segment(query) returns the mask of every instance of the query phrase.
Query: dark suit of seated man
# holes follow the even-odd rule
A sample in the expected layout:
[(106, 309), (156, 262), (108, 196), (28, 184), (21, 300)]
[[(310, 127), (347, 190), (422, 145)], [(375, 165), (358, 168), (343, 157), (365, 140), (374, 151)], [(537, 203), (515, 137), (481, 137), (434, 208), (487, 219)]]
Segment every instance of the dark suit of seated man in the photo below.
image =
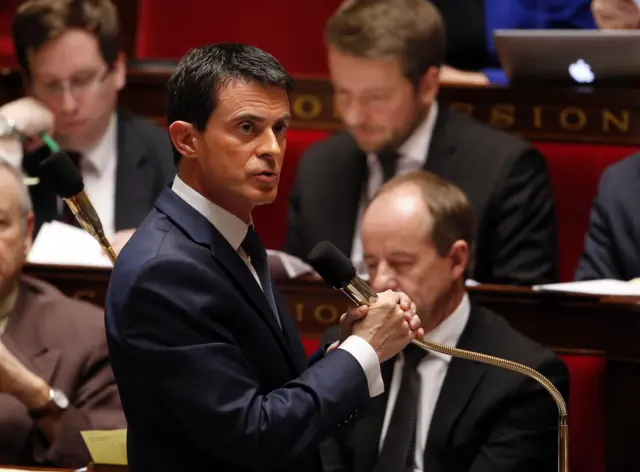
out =
[[(340, 432), (322, 445), (325, 472), (387, 472), (410, 471), (449, 472), (555, 472), (557, 468), (557, 408), (551, 396), (536, 381), (512, 372), (432, 352), (428, 354), (410, 344), (400, 355), (381, 366), (386, 392), (375, 399), (354, 427)], [(568, 372), (564, 364), (550, 351), (517, 332), (502, 318), (470, 301), (464, 287), (464, 274), (470, 267), (474, 232), (473, 213), (463, 193), (452, 184), (424, 171), (418, 171), (392, 180), (380, 190), (365, 213), (362, 233), (365, 259), (375, 291), (390, 288), (404, 291), (414, 300), (428, 339), (441, 343), (508, 359), (530, 366), (549, 378), (567, 399), (569, 385)]]
[[(121, 51), (117, 9), (111, 0), (27, 0), (20, 6), (13, 19), (12, 32), (16, 57), (23, 73), (25, 89), (32, 102), (22, 101), (0, 111), (0, 115), (11, 118), (19, 130), (35, 115), (45, 116), (49, 111), (51, 119), (47, 130), (52, 132), (59, 145), (72, 156), (83, 177), (86, 192), (101, 219), (106, 234), (117, 253), (150, 210), (156, 198), (176, 174), (167, 132), (156, 125), (116, 106), (118, 94), (126, 84), (126, 64), (124, 55)], [(54, 187), (39, 171), (39, 165), (52, 151), (33, 142), (11, 151), (14, 164), (22, 166), (25, 173), (40, 179), (40, 183), (29, 188), (35, 215), (35, 231), (37, 235), (42, 223), (60, 219), (75, 226), (76, 222), (68, 209), (55, 194)]]
[(114, 267), (107, 295), (106, 320), (109, 351), (128, 423), (128, 455), (130, 472), (221, 471), (321, 471), (318, 444), (342, 424), (349, 423), (381, 390), (380, 363), (403, 349), (414, 336), (422, 334), (415, 308), (405, 295), (388, 291), (365, 313), (357, 310), (345, 318), (359, 322), (344, 324), (345, 342), (323, 358), (322, 350), (308, 362), (295, 327), (271, 282), (266, 251), (251, 223), (252, 208), (275, 200), (290, 118), (289, 95), (292, 80), (276, 59), (256, 48), (232, 43), (195, 48), (183, 58), (169, 81), (168, 120), (179, 169), (174, 184), (160, 195), (153, 209), (121, 253)]
[(24, 466), (57, 467), (83, 467), (89, 462), (90, 456), (80, 434), (81, 430), (125, 428), (126, 424), (113, 374), (109, 366), (102, 310), (88, 303), (66, 297), (52, 286), (34, 279), (20, 276), (23, 260), (30, 247), (33, 228), (33, 219), (27, 190), (17, 169), (0, 159), (0, 464)]
[(447, 108), (437, 102), (440, 69), (445, 55), (444, 25), (438, 11), (426, 0), (391, 0), (382, 2), (346, 1), (326, 26), (329, 71), (334, 88), (336, 108), (347, 130), (311, 146), (302, 156), (290, 199), (287, 238), (284, 251), (304, 259), (318, 241), (330, 240), (343, 252), (351, 256), (359, 272), (363, 273), (360, 227), (363, 211), (382, 181), (413, 170), (426, 169), (457, 184), (467, 195), (479, 220), (475, 246), (476, 266), (470, 277), (482, 283), (532, 285), (557, 281), (557, 234), (555, 209), (547, 167), (543, 156), (525, 141)]
[(640, 217), (637, 211), (637, 206), (640, 199), (640, 154), (637, 153), (607, 168), (601, 177), (597, 195), (592, 206), (588, 231), (585, 238), (585, 246), (575, 276), (575, 280), (613, 279), (628, 280), (640, 277)]

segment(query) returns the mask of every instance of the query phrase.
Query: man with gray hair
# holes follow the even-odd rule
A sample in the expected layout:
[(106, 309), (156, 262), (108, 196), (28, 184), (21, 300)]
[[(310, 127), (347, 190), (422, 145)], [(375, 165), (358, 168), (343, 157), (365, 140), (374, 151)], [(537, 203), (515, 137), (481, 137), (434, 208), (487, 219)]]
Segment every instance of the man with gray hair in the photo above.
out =
[(114, 378), (108, 361), (102, 311), (91, 304), (67, 297), (50, 285), (21, 274), (23, 265), (32, 243), (34, 220), (29, 194), (20, 171), (0, 157), (0, 463), (25, 466), (81, 467), (91, 459), (79, 433), (83, 430), (124, 428), (125, 422)]

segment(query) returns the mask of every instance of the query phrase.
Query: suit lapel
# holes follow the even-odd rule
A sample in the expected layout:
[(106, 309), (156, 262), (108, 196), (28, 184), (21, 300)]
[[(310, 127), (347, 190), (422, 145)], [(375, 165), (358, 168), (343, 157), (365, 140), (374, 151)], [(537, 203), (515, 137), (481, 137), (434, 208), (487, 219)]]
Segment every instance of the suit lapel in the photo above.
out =
[(449, 157), (456, 152), (456, 137), (451, 134), (451, 128), (450, 123), (452, 119), (451, 111), (446, 106), (440, 105), (438, 110), (438, 114), (432, 135), (427, 157), (424, 167), (425, 170), (432, 172), (443, 178), (450, 179), (453, 172), (455, 172), (455, 162)]
[(353, 472), (370, 472), (375, 466), (377, 462), (379, 454), (379, 445), (387, 404), (388, 394), (391, 383), (395, 358), (394, 357), (381, 365), (381, 372), (385, 388), (384, 393), (372, 399), (369, 407), (361, 419), (357, 424), (353, 435), (354, 441)]
[(338, 168), (332, 170), (331, 177), (327, 191), (333, 193), (333, 197), (326, 201), (334, 202), (338, 206), (327, 208), (322, 228), (320, 228), (325, 237), (317, 240), (325, 239), (332, 242), (342, 252), (347, 255), (351, 253), (361, 199), (368, 183), (368, 174), (366, 154), (359, 150), (353, 141), (349, 141), (350, 147), (345, 154)]
[(156, 208), (167, 216), (178, 226), (184, 230), (195, 243), (211, 248), (212, 256), (219, 262), (239, 291), (245, 295), (246, 299), (253, 307), (270, 329), (288, 358), (293, 362), (293, 356), (289, 346), (269, 306), (265, 296), (249, 269), (239, 255), (222, 235), (208, 220), (171, 190), (167, 187), (159, 197), (156, 203)]
[(115, 208), (115, 226), (116, 230), (135, 228), (139, 222), (145, 217), (151, 204), (149, 188), (156, 180), (152, 169), (148, 164), (147, 148), (139, 137), (134, 135), (131, 122), (132, 118), (124, 111), (119, 110), (117, 117), (117, 158)]
[(49, 348), (44, 341), (41, 331), (43, 327), (40, 317), (44, 310), (37, 298), (30, 290), (26, 284), (20, 283), (20, 291), (16, 305), (10, 316), (6, 331), (2, 337), (2, 341), (10, 352), (26, 367), (49, 383), (52, 381), (61, 354), (58, 350)]
[(288, 312), (275, 283), (273, 286), (274, 294), (282, 326), (282, 331), (290, 351), (292, 357), (300, 375), (308, 366), (307, 357), (303, 346), (300, 340), (300, 336), (291, 315)]
[(236, 282), (236, 286), (242, 291), (253, 306), (267, 324), (285, 352), (293, 358), (289, 345), (285, 340), (283, 331), (278, 324), (275, 315), (272, 311), (264, 294), (248, 267), (238, 254), (229, 244), (218, 231), (214, 231), (212, 249), (213, 255), (220, 263), (227, 272), (230, 277)]
[[(436, 404), (429, 430), (424, 459), (424, 470), (439, 471), (441, 464), (437, 456), (437, 451), (445, 450), (450, 437), (458, 419), (463, 412), (486, 373), (486, 367), (482, 364), (454, 357), (451, 361)], [(468, 322), (457, 345), (458, 348), (481, 352), (486, 351), (482, 344), (482, 313), (472, 305), (471, 311)]]

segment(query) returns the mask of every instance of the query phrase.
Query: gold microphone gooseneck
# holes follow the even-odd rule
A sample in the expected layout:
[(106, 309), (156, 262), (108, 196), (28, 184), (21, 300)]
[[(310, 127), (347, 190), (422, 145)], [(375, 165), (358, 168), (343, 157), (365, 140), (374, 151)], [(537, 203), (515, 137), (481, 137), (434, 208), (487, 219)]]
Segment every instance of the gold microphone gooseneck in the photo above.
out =
[[(410, 341), (425, 350), (437, 352), (454, 357), (486, 364), (521, 374), (533, 379), (543, 386), (551, 395), (557, 406), (559, 414), (558, 437), (558, 472), (569, 472), (568, 453), (568, 441), (569, 437), (568, 422), (568, 410), (566, 402), (552, 382), (536, 370), (524, 365), (508, 360), (480, 353), (460, 349), (421, 338)], [(357, 306), (374, 304), (378, 297), (367, 282), (358, 277), (351, 261), (332, 244), (326, 241), (317, 244), (309, 255), (309, 260), (314, 268), (323, 279), (329, 284), (345, 293)]]
[(73, 196), (62, 199), (68, 205), (77, 220), (84, 230), (90, 234), (98, 242), (109, 258), (114, 265), (117, 257), (110, 243), (106, 237), (100, 220), (95, 210), (91, 211), (94, 208), (84, 190)]
[(81, 174), (68, 155), (60, 150), (59, 145), (46, 133), (41, 133), (40, 137), (53, 154), (45, 159), (39, 164), (41, 172), (49, 177), (57, 195), (63, 199), (65, 203), (69, 207), (82, 228), (94, 238), (106, 253), (113, 265), (116, 260), (116, 254), (105, 235), (101, 221), (91, 202), (85, 192)]

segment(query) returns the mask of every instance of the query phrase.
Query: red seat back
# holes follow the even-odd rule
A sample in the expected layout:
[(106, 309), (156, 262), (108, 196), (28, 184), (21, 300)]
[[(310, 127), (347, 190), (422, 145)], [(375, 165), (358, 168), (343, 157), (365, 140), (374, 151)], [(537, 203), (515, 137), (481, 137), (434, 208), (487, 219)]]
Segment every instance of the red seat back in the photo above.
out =
[(614, 146), (556, 143), (535, 143), (535, 145), (545, 157), (548, 164), (557, 211), (558, 225), (560, 281), (572, 281), (584, 244), (584, 239), (588, 226), (590, 210), (596, 193), (599, 180), (604, 169), (614, 163), (633, 153), (637, 149), (626, 146)]
[(578, 472), (605, 472), (605, 441), (604, 434), (605, 428), (604, 409), (605, 405), (604, 399), (605, 363), (603, 358), (594, 356), (572, 355), (561, 355), (569, 370), (570, 376), (570, 393), (568, 401), (569, 411), (569, 446), (570, 470)]

